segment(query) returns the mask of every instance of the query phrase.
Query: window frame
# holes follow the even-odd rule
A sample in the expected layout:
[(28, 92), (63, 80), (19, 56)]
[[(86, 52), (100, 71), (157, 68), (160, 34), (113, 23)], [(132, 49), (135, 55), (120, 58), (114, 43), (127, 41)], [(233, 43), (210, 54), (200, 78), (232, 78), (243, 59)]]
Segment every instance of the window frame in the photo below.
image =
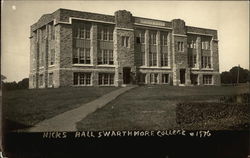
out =
[(92, 73), (90, 72), (73, 72), (73, 85), (76, 86), (91, 86), (92, 84)]

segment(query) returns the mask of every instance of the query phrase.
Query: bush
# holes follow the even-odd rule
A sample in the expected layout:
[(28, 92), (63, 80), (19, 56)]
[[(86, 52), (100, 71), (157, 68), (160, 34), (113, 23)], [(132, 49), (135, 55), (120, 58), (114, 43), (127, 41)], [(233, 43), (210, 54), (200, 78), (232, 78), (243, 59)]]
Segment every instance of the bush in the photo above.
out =
[(224, 96), (220, 98), (220, 102), (229, 103), (250, 103), (250, 93), (245, 93), (243, 94), (236, 95), (230, 96)]
[(28, 89), (29, 84), (29, 80), (28, 78), (24, 78), (23, 80), (18, 82), (17, 84), (16, 81), (12, 82), (3, 82), (2, 85), (4, 90), (11, 90), (24, 89)]
[(201, 122), (205, 123), (209, 122), (215, 124), (217, 120), (222, 119), (231, 119), (231, 124), (235, 125), (236, 124), (238, 125), (249, 124), (249, 112), (250, 104), (246, 103), (240, 103), (242, 104), (236, 103), (221, 103), (213, 102), (215, 103), (209, 102), (205, 102), (201, 103), (195, 102), (191, 102), (189, 103), (180, 103), (177, 105), (176, 112), (176, 122), (179, 124), (190, 124), (201, 123)]

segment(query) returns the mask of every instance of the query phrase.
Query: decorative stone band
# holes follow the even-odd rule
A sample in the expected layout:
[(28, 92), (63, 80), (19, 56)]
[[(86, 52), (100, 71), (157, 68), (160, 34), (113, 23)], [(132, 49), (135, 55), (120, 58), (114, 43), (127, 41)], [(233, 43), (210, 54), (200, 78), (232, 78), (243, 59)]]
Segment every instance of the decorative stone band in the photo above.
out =
[(116, 28), (116, 29), (129, 31), (134, 31), (134, 29), (125, 28), (117, 27)]
[(141, 26), (151, 27), (165, 29), (171, 30), (173, 29), (169, 27), (159, 26), (146, 24), (136, 23), (134, 23), (134, 25)]
[(187, 37), (187, 35), (179, 34), (172, 34), (175, 36)]
[(61, 24), (72, 24), (72, 20), (76, 20), (87, 21), (101, 23), (112, 24), (116, 24), (114, 22), (110, 22), (98, 20), (88, 19), (81, 18), (69, 17), (69, 22), (56, 21), (56, 19), (54, 19), (54, 25)]
[(198, 35), (211, 36), (213, 37), (215, 35), (210, 34), (206, 34), (193, 32), (187, 32), (187, 34), (193, 34)]

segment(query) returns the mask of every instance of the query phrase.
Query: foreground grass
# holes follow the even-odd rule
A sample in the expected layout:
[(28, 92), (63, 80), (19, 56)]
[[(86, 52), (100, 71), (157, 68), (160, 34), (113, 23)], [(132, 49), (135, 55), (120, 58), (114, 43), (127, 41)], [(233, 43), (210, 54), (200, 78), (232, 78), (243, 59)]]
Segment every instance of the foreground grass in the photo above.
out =
[(221, 96), (230, 95), (241, 94), (249, 91), (248, 87), (184, 87), (162, 86), (144, 86), (133, 89), (126, 93), (122, 95), (104, 107), (91, 114), (81, 121), (77, 123), (77, 129), (80, 130), (156, 130), (173, 129), (182, 128), (176, 122), (176, 118), (175, 114), (176, 104), (180, 102), (188, 102), (192, 101), (196, 102), (217, 102)]
[[(80, 106), (97, 98), (107, 93), (117, 89), (118, 88), (112, 87), (83, 87), (79, 88), (64, 88), (50, 89), (28, 90), (21, 90), (9, 91), (3, 92), (3, 109), (4, 119), (8, 121), (7, 126), (13, 126), (18, 125), (31, 126), (45, 119), (51, 118), (56, 115), (75, 108)], [(9, 122), (12, 125), (8, 125)], [(8, 128), (14, 128), (10, 127)]]

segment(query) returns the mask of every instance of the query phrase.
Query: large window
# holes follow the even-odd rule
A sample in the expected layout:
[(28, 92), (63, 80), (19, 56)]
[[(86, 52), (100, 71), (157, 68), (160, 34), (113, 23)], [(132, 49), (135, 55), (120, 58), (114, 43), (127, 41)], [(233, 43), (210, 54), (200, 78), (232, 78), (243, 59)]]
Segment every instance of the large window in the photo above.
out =
[(209, 56), (202, 56), (201, 60), (203, 61), (201, 61), (202, 67), (203, 68), (211, 68), (211, 57)]
[(89, 64), (91, 63), (90, 56), (90, 49), (88, 48), (76, 48), (74, 49), (73, 58), (73, 64)]
[(169, 74), (162, 74), (162, 83), (165, 84), (169, 83)]
[(51, 24), (50, 27), (51, 32), (50, 33), (50, 39), (53, 40), (55, 39), (55, 28), (53, 24)]
[(55, 49), (51, 49), (50, 52), (49, 56), (50, 60), (49, 65), (54, 65), (55, 61)]
[(109, 41), (113, 41), (113, 27), (109, 27), (105, 26), (107, 27), (98, 26), (98, 37), (96, 37), (100, 40)]
[(150, 74), (150, 83), (153, 84), (157, 84), (158, 82), (158, 74), (154, 73)]
[(189, 67), (197, 67), (197, 58), (196, 54), (189, 54), (188, 57), (188, 63)]
[(44, 51), (40, 51), (39, 54), (39, 63), (40, 67), (43, 67), (44, 65), (44, 54), (45, 56)]
[(145, 64), (145, 52), (142, 51), (140, 54), (140, 66), (144, 66)]
[(44, 81), (44, 77), (43, 74), (40, 74), (39, 77), (39, 85), (40, 87), (43, 86)]
[(168, 66), (168, 54), (166, 53), (162, 53), (161, 56), (161, 66)]
[(179, 41), (178, 43), (177, 41), (177, 50), (180, 52), (184, 52), (184, 42)]
[(81, 85), (85, 86), (87, 85), (91, 85), (91, 73), (75, 72), (73, 78), (73, 84), (76, 85)]
[(141, 44), (139, 43), (144, 44), (145, 42), (145, 31), (143, 30), (139, 30), (136, 38), (136, 43)]
[(129, 37), (127, 36), (122, 36), (122, 43), (121, 43), (123, 47), (125, 47), (129, 48), (130, 47), (129, 44)]
[(90, 24), (78, 23), (74, 25), (74, 37), (82, 39), (90, 39), (90, 32), (91, 26)]
[(99, 73), (98, 77), (99, 76), (98, 82), (99, 80), (99, 85), (114, 85), (114, 74), (112, 73)]
[(192, 40), (192, 41), (189, 42), (187, 46), (188, 46), (188, 48), (196, 49), (196, 42)]
[(103, 49), (102, 49), (98, 51), (98, 64), (112, 65), (114, 64), (113, 57), (113, 50)]
[(45, 39), (47, 35), (46, 28), (45, 26), (42, 28), (41, 29), (42, 40), (46, 40)]
[(160, 44), (163, 46), (167, 46), (167, 33), (163, 33), (163, 31), (160, 36)]
[(49, 73), (48, 80), (48, 85), (49, 87), (53, 87), (53, 73)]
[(156, 45), (156, 32), (150, 32), (149, 37), (149, 43), (152, 45)]
[(211, 85), (212, 83), (212, 75), (203, 75), (203, 84), (206, 85)]
[(208, 41), (202, 41), (202, 49), (206, 50), (210, 50), (210, 42)]
[(149, 52), (149, 66), (157, 66), (157, 53), (155, 52)]

